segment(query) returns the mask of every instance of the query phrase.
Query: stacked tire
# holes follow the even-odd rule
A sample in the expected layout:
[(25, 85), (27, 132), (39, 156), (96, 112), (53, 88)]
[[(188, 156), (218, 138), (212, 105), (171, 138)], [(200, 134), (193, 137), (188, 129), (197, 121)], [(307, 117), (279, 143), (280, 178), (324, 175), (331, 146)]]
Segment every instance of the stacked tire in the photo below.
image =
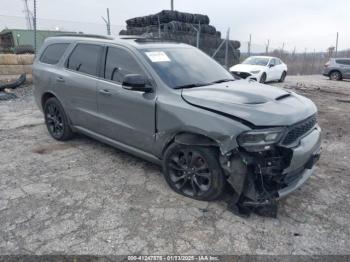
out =
[[(160, 37), (165, 40), (175, 41), (195, 46), (197, 45), (197, 31), (200, 27), (200, 36), (199, 48), (210, 56), (212, 56), (220, 45), (225, 40), (221, 38), (221, 32), (216, 30), (214, 26), (210, 25), (210, 20), (207, 15), (186, 13), (176, 11), (164, 10), (156, 14), (126, 20), (127, 29), (120, 32), (120, 35), (137, 35), (154, 38)], [(240, 53), (240, 42), (230, 40), (229, 44), (228, 61), (229, 66), (239, 63)], [(225, 65), (225, 59), (226, 51), (224, 45), (215, 55), (215, 59), (222, 64)], [(160, 36), (159, 33), (159, 26), (160, 28)]]

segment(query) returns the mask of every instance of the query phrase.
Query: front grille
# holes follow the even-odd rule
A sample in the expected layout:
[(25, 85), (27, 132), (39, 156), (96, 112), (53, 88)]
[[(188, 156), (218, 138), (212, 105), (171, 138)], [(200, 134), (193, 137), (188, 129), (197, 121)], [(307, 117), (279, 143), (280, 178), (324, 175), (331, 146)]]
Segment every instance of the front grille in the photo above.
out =
[(317, 123), (317, 119), (316, 115), (313, 115), (313, 116), (291, 127), (284, 139), (282, 143), (285, 145), (289, 145), (295, 142), (296, 141), (301, 137), (310, 131)]
[(251, 74), (244, 72), (234, 72), (235, 74), (244, 79), (249, 78), (247, 77), (251, 76)]

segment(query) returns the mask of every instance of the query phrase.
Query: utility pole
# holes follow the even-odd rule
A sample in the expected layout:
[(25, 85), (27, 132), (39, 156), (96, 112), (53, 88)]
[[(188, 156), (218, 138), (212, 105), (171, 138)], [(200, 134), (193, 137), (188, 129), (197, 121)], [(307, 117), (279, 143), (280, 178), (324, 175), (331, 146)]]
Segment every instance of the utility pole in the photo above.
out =
[(226, 43), (225, 58), (225, 65), (227, 69), (229, 68), (228, 61), (229, 44), (230, 34), (230, 28), (228, 28), (226, 38)]
[(252, 37), (250, 33), (249, 37), (248, 48), (248, 56), (252, 55), (251, 54), (251, 41)]
[(34, 15), (33, 19), (34, 35), (34, 50), (36, 56), (37, 50), (37, 5), (36, 0), (34, 0)]
[(102, 18), (106, 24), (107, 34), (107, 35), (111, 35), (111, 28), (110, 19), (109, 8), (107, 8), (107, 18), (106, 20), (103, 16)]
[(338, 54), (338, 44), (339, 36), (339, 32), (337, 32), (336, 41), (335, 56), (336, 58)]
[(171, 11), (174, 11), (174, 0), (171, 0)]
[(269, 52), (270, 40), (267, 40), (266, 50), (266, 54), (267, 56)]

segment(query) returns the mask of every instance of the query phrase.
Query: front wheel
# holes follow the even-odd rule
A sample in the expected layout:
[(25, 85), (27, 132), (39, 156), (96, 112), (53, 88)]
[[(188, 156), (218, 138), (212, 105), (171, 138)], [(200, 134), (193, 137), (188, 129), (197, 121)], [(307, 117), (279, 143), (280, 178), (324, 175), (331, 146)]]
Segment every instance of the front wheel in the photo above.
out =
[(224, 190), (225, 184), (225, 178), (218, 159), (218, 153), (216, 149), (207, 147), (197, 146), (190, 146), (178, 144), (173, 144), (165, 152), (163, 163), (163, 170), (165, 178), (170, 187), (176, 192), (185, 196), (199, 200), (206, 201), (214, 200), (220, 197)]

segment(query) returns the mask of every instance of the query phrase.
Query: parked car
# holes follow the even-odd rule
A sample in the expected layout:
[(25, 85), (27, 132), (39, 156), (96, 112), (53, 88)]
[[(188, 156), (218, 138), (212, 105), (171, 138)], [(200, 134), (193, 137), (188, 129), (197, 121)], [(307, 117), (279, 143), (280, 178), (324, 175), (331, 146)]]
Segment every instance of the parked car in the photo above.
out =
[(331, 58), (324, 66), (324, 70), (323, 75), (328, 77), (332, 80), (334, 80), (338, 81), (344, 79), (350, 79), (350, 58)]
[(285, 82), (284, 81), (287, 75), (288, 70), (287, 65), (278, 58), (266, 56), (251, 56), (245, 60), (240, 64), (238, 64), (230, 68), (230, 72), (235, 74), (244, 79), (251, 79), (263, 83), (273, 81)]
[(238, 198), (232, 197), (239, 206), (257, 206), (270, 204), (294, 191), (311, 176), (320, 153), (321, 132), (317, 122), (317, 108), (311, 100), (292, 92), (251, 81), (237, 80), (218, 63), (198, 49), (184, 44), (159, 42), (142, 38), (114, 39), (99, 37), (53, 37), (46, 40), (33, 65), (34, 95), (39, 108), (43, 111), (47, 128), (53, 138), (62, 141), (70, 139), (76, 131), (162, 166), (165, 179), (171, 188), (181, 194), (195, 199), (209, 201), (221, 196), (226, 185), (230, 185)]

